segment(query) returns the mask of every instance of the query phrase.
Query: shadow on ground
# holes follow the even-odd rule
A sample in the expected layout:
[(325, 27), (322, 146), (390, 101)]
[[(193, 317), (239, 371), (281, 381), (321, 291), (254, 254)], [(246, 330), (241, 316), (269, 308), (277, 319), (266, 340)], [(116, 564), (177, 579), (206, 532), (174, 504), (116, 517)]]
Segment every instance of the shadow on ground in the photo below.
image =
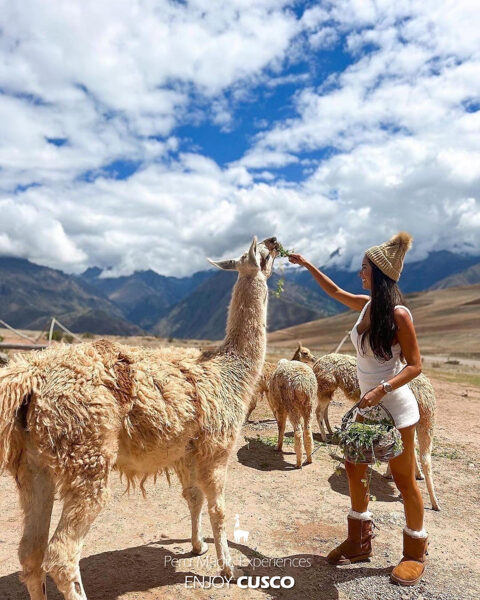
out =
[[(282, 471), (295, 469), (295, 455), (292, 443), (284, 443), (283, 452), (276, 451), (275, 446), (264, 442), (261, 438), (250, 438), (246, 437), (247, 443), (238, 450), (237, 457), (240, 463), (247, 467), (256, 469), (262, 471), (271, 471), (275, 470)], [(287, 462), (283, 456), (291, 456), (291, 462)], [(292, 437), (286, 434), (284, 438)]]
[[(191, 558), (200, 561), (202, 557), (192, 557), (191, 553), (177, 553), (169, 551), (168, 546), (187, 542), (187, 539), (163, 539), (155, 543), (94, 555), (81, 560), (80, 565), (86, 594), (90, 600), (116, 600), (125, 594), (158, 590), (159, 594), (167, 593), (168, 587), (177, 584), (184, 586), (186, 575), (194, 576), (193, 571), (182, 571), (180, 564), (176, 571), (171, 561)], [(387, 575), (392, 568), (376, 568), (355, 566), (338, 568), (328, 565), (322, 556), (310, 554), (297, 554), (283, 557), (284, 565), (280, 568), (273, 566), (263, 566), (257, 569), (247, 565), (253, 558), (274, 562), (282, 559), (265, 556), (243, 545), (230, 542), (229, 546), (236, 549), (245, 556), (244, 571), (247, 576), (292, 576), (295, 580), (295, 586), (291, 589), (264, 589), (266, 596), (276, 599), (307, 599), (338, 600), (339, 594), (336, 585), (359, 578)], [(19, 580), (18, 572), (0, 578), (0, 599), (5, 600), (23, 600), (27, 598), (27, 590)], [(49, 600), (63, 600), (50, 579), (47, 588)], [(218, 591), (224, 597), (228, 597), (229, 591), (224, 588)], [(201, 576), (202, 568), (195, 568), (196, 574)], [(302, 564), (311, 566), (297, 566), (300, 559), (304, 559)], [(185, 594), (195, 593), (186, 589)], [(214, 582), (220, 582), (217, 576)], [(236, 588), (236, 584), (231, 584), (232, 588)], [(241, 592), (248, 594), (248, 589)], [(211, 538), (207, 540), (212, 545)], [(207, 585), (210, 578), (206, 578)]]
[[(401, 499), (393, 482), (387, 479), (383, 475), (372, 469), (370, 484), (370, 494), (376, 497), (377, 501), (394, 502), (401, 502)], [(345, 496), (349, 496), (349, 492), (347, 476), (344, 467), (338, 467), (336, 471), (331, 474), (328, 480), (332, 490)]]

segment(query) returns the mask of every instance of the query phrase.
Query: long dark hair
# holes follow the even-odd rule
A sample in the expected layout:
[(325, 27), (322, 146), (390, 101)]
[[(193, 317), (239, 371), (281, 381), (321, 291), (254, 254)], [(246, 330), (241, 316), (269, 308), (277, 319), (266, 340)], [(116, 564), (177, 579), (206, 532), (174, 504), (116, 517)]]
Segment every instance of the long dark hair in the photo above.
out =
[(385, 274), (374, 264), (367, 258), (372, 269), (371, 286), (370, 325), (368, 329), (362, 337), (361, 342), (361, 348), (363, 353), (365, 353), (365, 338), (368, 334), (368, 340), (374, 355), (378, 360), (383, 362), (392, 359), (392, 354), (391, 347), (396, 334), (397, 328), (394, 319), (394, 306), (400, 304), (405, 305), (405, 300), (396, 282)]

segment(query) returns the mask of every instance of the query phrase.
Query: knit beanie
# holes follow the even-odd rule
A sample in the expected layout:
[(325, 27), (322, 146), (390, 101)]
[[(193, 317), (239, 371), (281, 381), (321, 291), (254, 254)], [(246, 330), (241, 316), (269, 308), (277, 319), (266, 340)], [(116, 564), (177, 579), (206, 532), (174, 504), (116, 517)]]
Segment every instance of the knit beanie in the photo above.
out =
[(403, 268), (403, 263), (406, 252), (410, 249), (413, 240), (409, 233), (403, 232), (399, 232), (388, 241), (378, 246), (373, 246), (366, 250), (365, 254), (383, 273), (395, 281), (398, 281)]

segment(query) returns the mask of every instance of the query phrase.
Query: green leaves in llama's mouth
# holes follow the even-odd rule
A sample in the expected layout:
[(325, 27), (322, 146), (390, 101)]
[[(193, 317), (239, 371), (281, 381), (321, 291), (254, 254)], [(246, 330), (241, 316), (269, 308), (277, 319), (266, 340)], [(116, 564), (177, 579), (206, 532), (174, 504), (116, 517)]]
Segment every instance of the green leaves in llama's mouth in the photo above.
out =
[(279, 279), (277, 283), (277, 286), (274, 292), (273, 292), (276, 297), (279, 298), (280, 296), (284, 291), (284, 285), (285, 281), (283, 277)]
[(293, 248), (292, 250), (285, 249), (279, 242), (278, 245), (278, 249), (277, 249), (279, 257), (286, 258), (287, 258), (294, 252)]
[[(278, 241), (277, 248), (278, 256), (282, 258), (287, 258), (294, 252), (293, 248), (292, 250), (285, 249)], [(277, 283), (277, 287), (273, 293), (278, 299), (284, 291), (285, 278), (281, 277)]]

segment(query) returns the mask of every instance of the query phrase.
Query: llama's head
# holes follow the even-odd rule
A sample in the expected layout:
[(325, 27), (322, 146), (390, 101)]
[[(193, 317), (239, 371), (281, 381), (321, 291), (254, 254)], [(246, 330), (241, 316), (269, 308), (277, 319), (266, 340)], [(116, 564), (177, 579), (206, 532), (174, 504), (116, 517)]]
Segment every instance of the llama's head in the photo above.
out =
[(207, 259), (210, 263), (224, 270), (237, 270), (240, 274), (247, 275), (254, 275), (260, 272), (267, 279), (272, 274), (274, 260), (277, 255), (279, 247), (275, 237), (268, 238), (257, 244), (257, 238), (254, 237), (249, 249), (238, 259), (215, 261)]
[(316, 358), (308, 348), (302, 346), (302, 342), (299, 341), (296, 349), (292, 359), (298, 361), (303, 362), (309, 364), (313, 364), (316, 360)]

